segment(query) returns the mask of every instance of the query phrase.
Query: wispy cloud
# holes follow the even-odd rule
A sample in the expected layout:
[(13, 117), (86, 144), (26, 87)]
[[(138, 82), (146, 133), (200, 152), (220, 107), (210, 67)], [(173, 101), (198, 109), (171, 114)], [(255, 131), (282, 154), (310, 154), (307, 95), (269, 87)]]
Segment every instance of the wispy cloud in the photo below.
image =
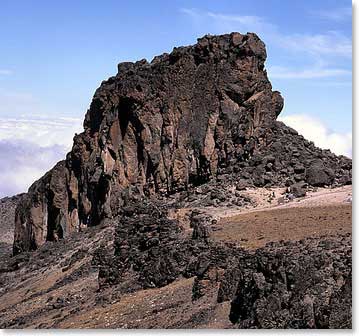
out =
[(334, 21), (341, 22), (348, 20), (350, 20), (352, 16), (352, 8), (350, 7), (342, 7), (340, 8), (336, 8), (328, 10), (324, 10), (316, 11), (312, 12), (312, 15), (318, 18), (320, 18)]
[(310, 86), (314, 86), (319, 87), (317, 86), (326, 87), (338, 87), (336, 88), (343, 87), (348, 88), (348, 91), (351, 91), (352, 84), (351, 79), (347, 80), (339, 80), (321, 81), (312, 81), (308, 82), (309, 87)]
[(197, 23), (204, 20), (211, 21), (215, 24), (216, 28), (223, 31), (239, 31), (244, 32), (251, 31), (256, 32), (267, 40), (282, 47), (296, 52), (299, 51), (318, 54), (329, 54), (347, 56), (351, 57), (352, 46), (351, 39), (336, 31), (329, 31), (322, 34), (284, 34), (279, 30), (278, 26), (269, 22), (265, 19), (258, 16), (253, 16), (217, 13), (183, 8), (179, 11), (189, 16)]
[(0, 69), (0, 76), (5, 76), (14, 74), (13, 73), (13, 71), (8, 69)]
[(230, 21), (239, 23), (243, 25), (261, 25), (266, 24), (261, 18), (257, 16), (239, 15), (229, 15), (217, 13), (209, 12), (205, 14), (209, 17), (217, 20)]
[(301, 69), (293, 69), (286, 67), (272, 66), (269, 70), (270, 78), (303, 79), (330, 77), (347, 76), (351, 74), (351, 70), (344, 68), (338, 67), (338, 59), (349, 60), (352, 55), (352, 43), (350, 38), (337, 31), (329, 31), (319, 34), (286, 34), (281, 31), (278, 26), (267, 21), (266, 19), (256, 16), (216, 13), (194, 9), (181, 9), (181, 12), (190, 17), (194, 24), (199, 28), (206, 27), (212, 27), (215, 33), (220, 33), (232, 31), (248, 32), (249, 31), (255, 32), (266, 42), (272, 46), (278, 47), (292, 57), (297, 58), (300, 53), (309, 60), (309, 64)]
[(272, 66), (267, 69), (270, 78), (291, 79), (306, 79), (321, 78), (330, 77), (349, 76), (351, 75), (351, 71), (343, 69), (314, 67), (307, 69), (299, 70), (295, 70), (291, 68), (279, 66)]
[(277, 35), (276, 39), (281, 45), (284, 48), (289, 49), (295, 52), (299, 51), (304, 52), (310, 53), (316, 55), (326, 55), (350, 57), (352, 56), (352, 40), (337, 31), (331, 31), (323, 34), (311, 34), (313, 35), (305, 34), (281, 35)]
[(181, 8), (179, 11), (191, 18), (194, 24), (200, 26), (207, 21), (207, 23), (214, 25), (217, 32), (239, 31), (244, 32), (250, 31), (254, 31), (260, 34), (271, 31), (276, 29), (276, 27), (262, 18), (258, 16), (249, 15), (231, 14), (218, 13), (207, 11), (203, 11), (193, 8)]
[(195, 9), (187, 8), (180, 8), (179, 11), (183, 13), (191, 16), (196, 15), (196, 11)]
[(340, 133), (332, 131), (320, 120), (305, 114), (292, 114), (294, 115), (280, 116), (278, 120), (282, 121), (289, 126), (294, 128), (307, 139), (313, 141), (315, 144), (317, 146), (324, 149), (330, 149), (334, 153), (338, 155), (344, 155), (352, 158), (352, 132), (344, 133)]

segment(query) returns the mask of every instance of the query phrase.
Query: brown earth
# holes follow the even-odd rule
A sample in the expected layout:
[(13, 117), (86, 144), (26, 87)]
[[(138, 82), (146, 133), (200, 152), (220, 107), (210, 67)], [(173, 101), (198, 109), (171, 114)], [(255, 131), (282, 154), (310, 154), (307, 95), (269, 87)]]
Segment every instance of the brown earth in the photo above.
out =
[(135, 329), (139, 328), (143, 329), (160, 328), (218, 328), (223, 329), (232, 327), (228, 317), (230, 306), (228, 302), (217, 304), (215, 293), (211, 296), (202, 298), (194, 304), (191, 299), (192, 295), (193, 278), (188, 279), (180, 279), (165, 287), (152, 289), (142, 290), (122, 296), (120, 301), (104, 307), (95, 307), (90, 313), (87, 311), (76, 314), (61, 322), (56, 326), (59, 328), (71, 328), (80, 326), (82, 328), (125, 328)]
[(212, 236), (215, 240), (222, 241), (227, 241), (239, 243), (241, 247), (254, 249), (265, 246), (266, 243), (284, 240), (299, 240), (308, 237), (330, 236), (338, 233), (347, 233), (352, 231), (352, 208), (351, 204), (339, 204), (337, 205), (310, 207), (296, 207), (257, 211), (226, 218), (222, 219), (213, 230)]

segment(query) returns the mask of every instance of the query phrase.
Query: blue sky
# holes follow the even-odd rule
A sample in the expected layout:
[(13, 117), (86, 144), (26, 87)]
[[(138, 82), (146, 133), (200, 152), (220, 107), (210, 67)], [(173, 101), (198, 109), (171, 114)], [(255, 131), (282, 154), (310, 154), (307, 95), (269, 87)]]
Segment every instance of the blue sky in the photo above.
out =
[[(158, 54), (171, 51), (174, 46), (193, 44), (196, 38), (208, 33), (215, 34), (237, 31), (244, 33), (248, 31), (256, 32), (266, 44), (268, 56), (266, 67), (274, 89), (281, 91), (285, 101), (285, 108), (280, 118), (323, 147), (327, 146), (338, 153), (351, 155), (352, 102), (351, 57), (351, 1), (343, 0), (298, 0), (284, 1), (274, 0), (240, 1), (98, 1), (10, 1), (2, 0), (0, 15), (0, 147), (2, 154), (16, 143), (20, 146), (27, 142), (39, 147), (40, 154), (45, 147), (49, 152), (49, 160), (40, 167), (34, 168), (38, 177), (53, 164), (52, 145), (59, 154), (58, 145), (63, 146), (65, 152), (71, 143), (73, 133), (81, 129), (82, 120), (94, 92), (103, 79), (115, 74), (117, 63), (128, 60), (151, 59)], [(18, 183), (17, 192), (27, 184), (32, 175), (26, 172), (26, 182)], [(10, 177), (0, 182), (0, 195)], [(309, 122), (317, 126), (309, 130), (305, 127)], [(41, 126), (39, 131), (34, 127), (39, 121)]]

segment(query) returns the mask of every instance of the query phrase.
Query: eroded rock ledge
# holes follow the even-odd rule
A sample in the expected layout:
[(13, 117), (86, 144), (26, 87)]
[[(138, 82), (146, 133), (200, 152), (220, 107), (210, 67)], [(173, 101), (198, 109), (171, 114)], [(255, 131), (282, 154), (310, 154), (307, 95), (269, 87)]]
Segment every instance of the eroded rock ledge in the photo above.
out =
[(276, 120), (283, 106), (283, 100), (279, 92), (273, 91), (264, 68), (266, 53), (264, 43), (254, 34), (231, 33), (219, 36), (205, 36), (192, 46), (176, 48), (171, 53), (155, 57), (150, 64), (145, 60), (134, 63), (119, 63), (117, 75), (103, 82), (96, 92), (84, 121), (84, 132), (75, 136), (72, 151), (49, 172), (31, 186), (25, 200), (17, 207), (14, 246), (14, 253), (35, 249), (46, 241), (60, 239), (84, 227), (96, 225), (115, 216), (132, 190), (140, 194), (150, 195), (157, 193), (169, 194), (188, 189), (193, 185), (204, 183), (210, 179), (224, 174), (253, 185), (290, 184), (301, 181), (316, 185), (323, 185), (351, 183), (351, 160), (322, 151)]

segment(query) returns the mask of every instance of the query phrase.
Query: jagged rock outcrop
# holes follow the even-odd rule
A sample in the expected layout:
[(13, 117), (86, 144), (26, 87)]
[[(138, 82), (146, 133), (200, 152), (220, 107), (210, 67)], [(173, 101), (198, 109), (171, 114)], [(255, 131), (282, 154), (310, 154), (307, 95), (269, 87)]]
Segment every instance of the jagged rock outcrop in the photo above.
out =
[(352, 249), (351, 235), (339, 235), (331, 237), (322, 237), (306, 238), (299, 241), (285, 241), (269, 243), (264, 247), (256, 250), (245, 250), (233, 244), (224, 244), (211, 241), (205, 224), (209, 222), (206, 216), (195, 211), (191, 215), (192, 234), (183, 230), (175, 220), (169, 219), (164, 206), (144, 200), (125, 207), (117, 222), (116, 233), (114, 241), (115, 249), (112, 254), (101, 249), (95, 253), (94, 259), (99, 260), (99, 285), (101, 289), (122, 283), (126, 283), (125, 291), (134, 291), (142, 288), (163, 287), (181, 277), (195, 277), (192, 292), (193, 302), (215, 291), (218, 303), (230, 300), (231, 306), (228, 318), (237, 328), (351, 328)]
[(116, 215), (123, 204), (123, 200), (134, 190), (140, 194), (173, 193), (207, 181), (218, 174), (234, 174), (238, 180), (242, 179), (257, 186), (269, 184), (290, 184), (302, 180), (315, 185), (351, 182), (351, 160), (322, 151), (276, 120), (283, 106), (283, 100), (279, 92), (273, 91), (264, 68), (266, 53), (264, 43), (254, 34), (233, 33), (219, 36), (205, 36), (192, 46), (176, 48), (171, 53), (155, 57), (150, 64), (145, 59), (135, 63), (126, 62), (118, 64), (118, 74), (103, 82), (95, 94), (84, 121), (84, 132), (74, 137), (73, 147), (66, 160), (59, 163), (42, 178), (31, 186), (24, 202), (17, 208), (14, 247), (14, 253), (37, 248), (47, 240), (58, 240), (83, 227), (95, 225)]
[(326, 329), (351, 328), (351, 316), (352, 260), (351, 237), (343, 235), (338, 237), (324, 238), (309, 238), (296, 242), (274, 243), (247, 255), (241, 259), (237, 267), (241, 275), (235, 282), (237, 289), (231, 304), (230, 320), (234, 323), (238, 323), (239, 328), (313, 328)]
[[(126, 278), (131, 278), (131, 288), (138, 288), (162, 287), (174, 281), (181, 275), (188, 277), (196, 275), (196, 268), (194, 263), (203, 252), (207, 253), (209, 249), (208, 235), (203, 234), (206, 230), (203, 221), (198, 222), (195, 218), (200, 218), (199, 213), (190, 220), (194, 223), (192, 239), (186, 236), (177, 221), (169, 218), (166, 208), (163, 204), (150, 202), (149, 200), (143, 199), (124, 206), (119, 217), (116, 221), (116, 226), (114, 242), (114, 252), (112, 253), (101, 249), (95, 254), (94, 259), (99, 266), (99, 286), (102, 288), (123, 282)], [(100, 257), (105, 254), (106, 258)], [(201, 230), (197, 230), (200, 225)]]

